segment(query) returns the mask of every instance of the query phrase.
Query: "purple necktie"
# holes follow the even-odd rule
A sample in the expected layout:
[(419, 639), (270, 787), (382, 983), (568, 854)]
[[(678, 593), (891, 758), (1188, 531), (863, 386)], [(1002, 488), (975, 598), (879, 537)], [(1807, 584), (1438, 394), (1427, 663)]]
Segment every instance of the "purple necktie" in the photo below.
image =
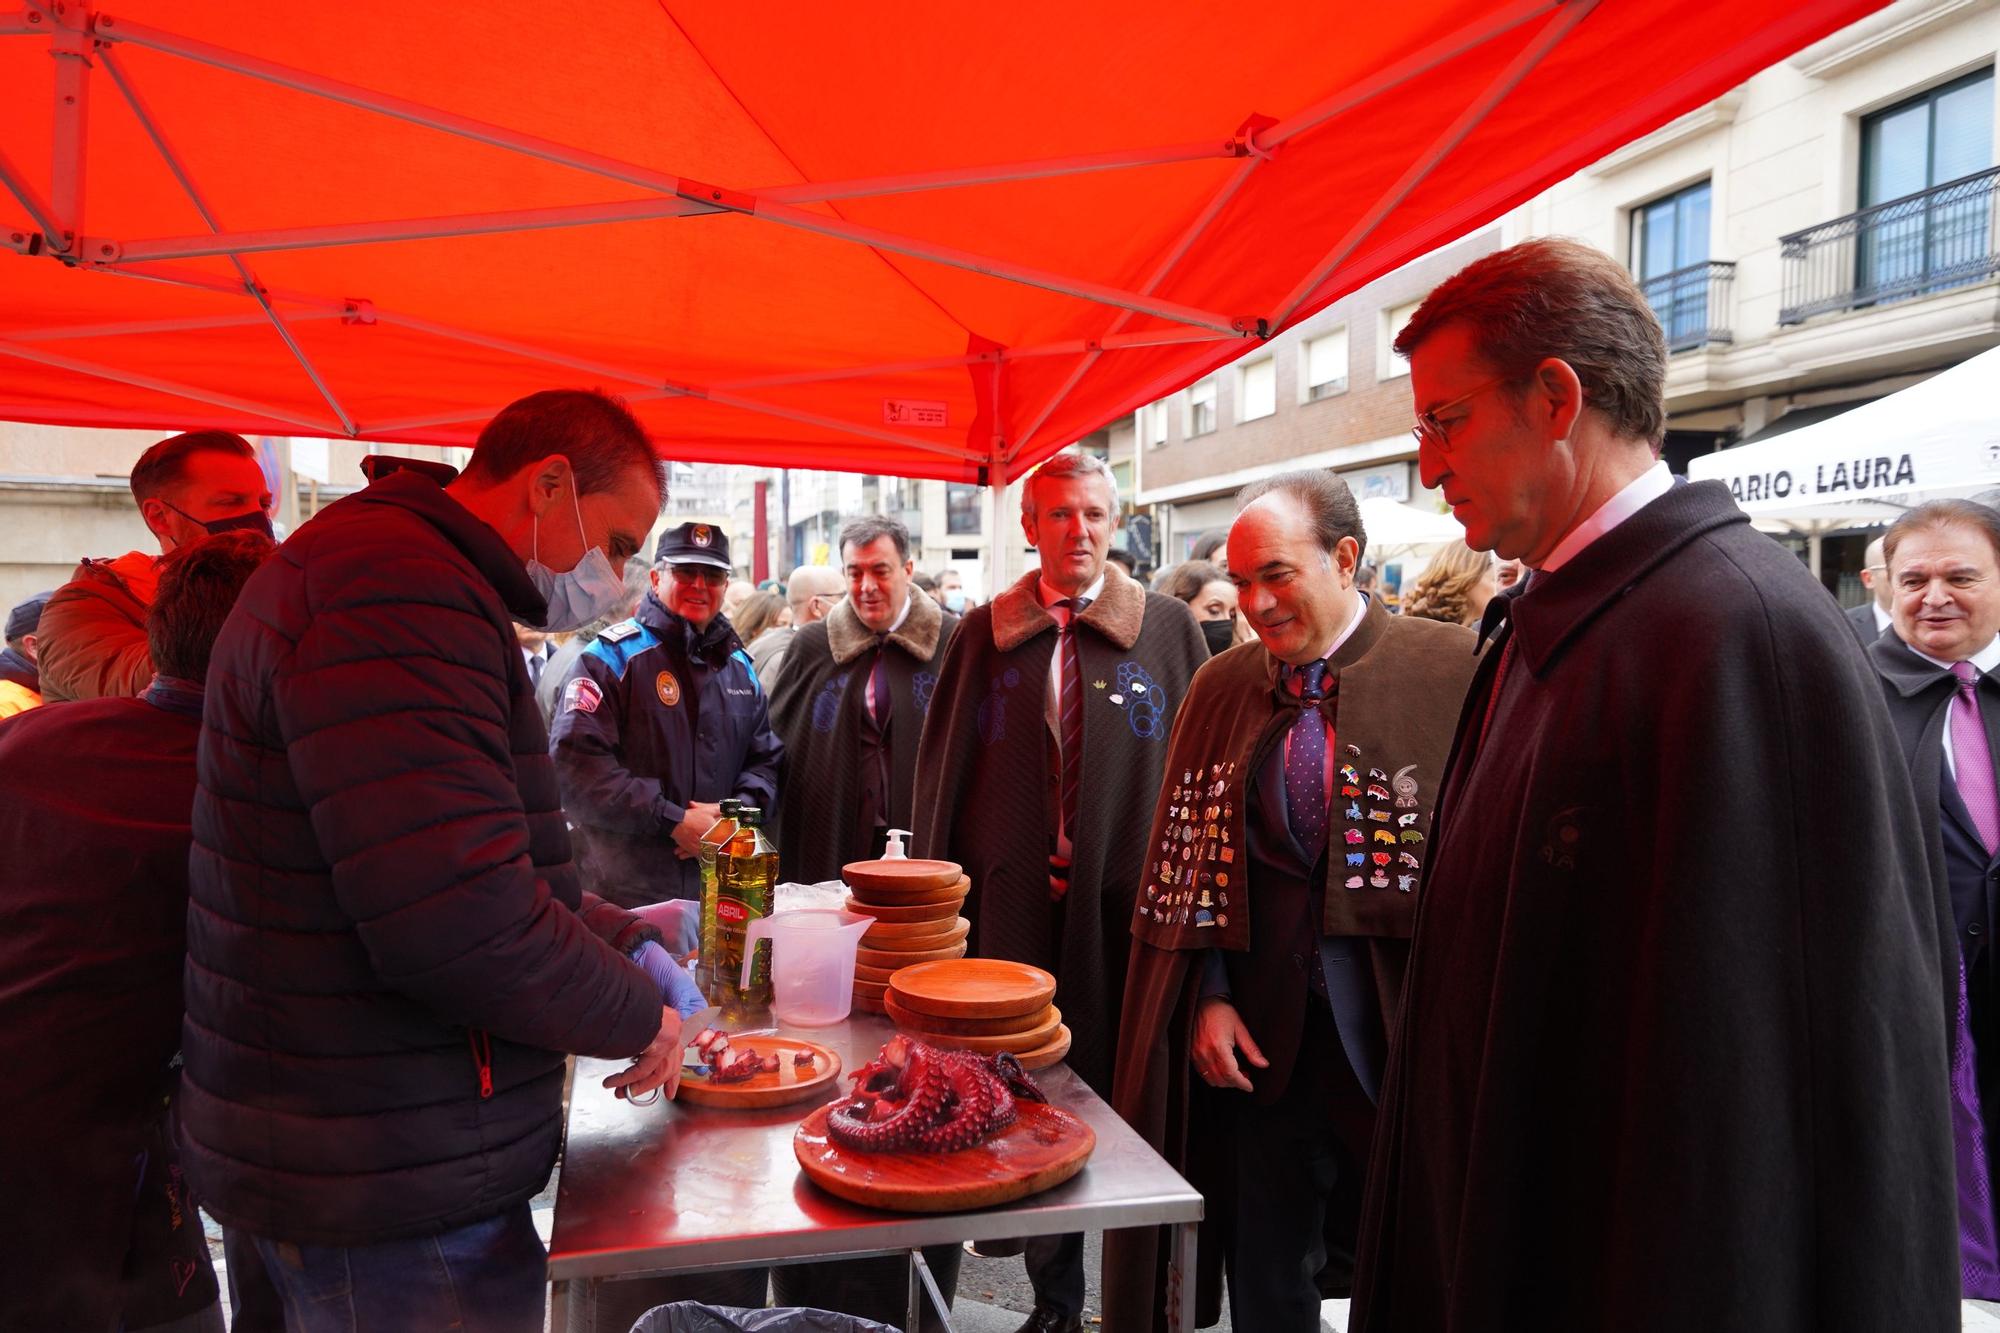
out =
[(1324, 660), (1284, 668), (1286, 681), (1306, 704), (1288, 737), (1284, 768), (1288, 823), (1295, 839), (1311, 860), (1316, 862), (1326, 845), (1328, 828), (1328, 795), (1326, 785), (1326, 727), (1317, 703), (1325, 697), (1328, 669)]
[(1952, 704), (1950, 721), (1954, 769), (1959, 793), (1969, 811), (1989, 856), (2000, 851), (2000, 794), (1997, 794), (1991, 754), (1975, 691), (1978, 672), (1969, 661), (1957, 661), (1950, 668), (1958, 683)]
[(879, 639), (874, 663), (871, 669), (870, 682), (870, 691), (872, 695), (871, 716), (878, 733), (883, 729), (888, 719), (890, 704), (888, 683), (886, 673), (886, 650), (887, 640), (885, 636)]
[(1976, 1073), (1976, 1056), (1970, 1032), (1964, 966), (1958, 968), (1957, 1017), (1951, 1075), (1953, 1127), (1959, 1206), (1960, 1258), (1963, 1296), (1988, 1300), (2000, 1299), (2000, 1245), (1996, 1239), (1982, 1111)]

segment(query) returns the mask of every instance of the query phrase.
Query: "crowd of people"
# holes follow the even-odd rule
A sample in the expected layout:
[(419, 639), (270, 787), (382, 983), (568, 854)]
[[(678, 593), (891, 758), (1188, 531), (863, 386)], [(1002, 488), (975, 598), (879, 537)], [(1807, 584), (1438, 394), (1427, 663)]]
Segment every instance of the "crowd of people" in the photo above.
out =
[[(1962, 500), (1913, 508), (1870, 551), (1871, 603), (1850, 616), (1714, 484), (1678, 481), (1659, 460), (1666, 343), (1630, 275), (1589, 247), (1544, 239), (1487, 255), (1436, 289), (1404, 328), (1421, 468), (1467, 529), (1389, 607), (1374, 591), (1360, 506), (1330, 471), (1291, 471), (1248, 487), (1227, 533), (1146, 584), (1114, 554), (1119, 487), (1100, 459), (1059, 453), (1024, 484), (1021, 523), (1038, 567), (978, 605), (954, 572), (927, 581), (895, 519), (854, 514), (825, 566), (762, 590), (735, 579), (727, 532), (683, 522), (643, 551), (666, 499), (655, 447), (618, 401), (581, 389), (537, 392), (500, 412), (456, 477), (393, 466), (274, 546), (262, 473), (240, 438), (199, 430), (148, 449), (131, 486), (158, 549), (83, 563), (72, 582), (11, 612), (0, 662), (0, 1040), (17, 1083), (2, 1159), (13, 1196), (0, 1326), (219, 1329), (218, 1288), (194, 1209), (220, 1221), (237, 1329), (540, 1329), (545, 1255), (528, 1210), (556, 1161), (567, 1055), (627, 1061), (605, 1086), (639, 1097), (677, 1081), (680, 1019), (704, 1003), (685, 969), (699, 842), (728, 798), (765, 810), (788, 881), (833, 880), (900, 829), (971, 876), (969, 951), (1051, 970), (1073, 1039), (1069, 1066), (1204, 1193), (1199, 1316), (1247, 1330), (1317, 1330), (1322, 1298), (1352, 1292), (1357, 1330), (1946, 1330), (1963, 1295), (2000, 1298), (1985, 1106), (2000, 1094), (2000, 970), (1984, 949), (2000, 895), (2000, 685), (2000, 512)], [(897, 1323), (907, 1287), (889, 1258), (635, 1281), (602, 1320), (673, 1298), (808, 1305)], [(1173, 1280), (1164, 1235), (1143, 1227), (1106, 1235), (1103, 1326), (1158, 1328)], [(1082, 1328), (1086, 1249), (1075, 1234), (1018, 1243), (1036, 1299), (1022, 1333)], [(949, 1299), (960, 1248), (926, 1253)]]

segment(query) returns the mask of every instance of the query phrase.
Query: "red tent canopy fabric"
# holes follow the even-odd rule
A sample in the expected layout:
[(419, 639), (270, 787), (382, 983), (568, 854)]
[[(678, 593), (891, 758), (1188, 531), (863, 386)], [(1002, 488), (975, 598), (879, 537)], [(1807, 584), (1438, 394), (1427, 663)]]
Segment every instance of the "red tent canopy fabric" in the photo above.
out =
[(1380, 274), (1499, 215), (1551, 183), (1877, 6), (1880, 0), (1536, 0), (1219, 7), (1199, 1), (731, 5), (674, 0), (416, 5), (375, 0), (309, 5), (140, 0), (111, 11), (29, 0), (0, 25), (0, 417), (53, 424), (191, 427), (462, 445), (499, 406), (537, 387), (594, 384), (626, 396), (670, 457), (996, 482), (1220, 364)]

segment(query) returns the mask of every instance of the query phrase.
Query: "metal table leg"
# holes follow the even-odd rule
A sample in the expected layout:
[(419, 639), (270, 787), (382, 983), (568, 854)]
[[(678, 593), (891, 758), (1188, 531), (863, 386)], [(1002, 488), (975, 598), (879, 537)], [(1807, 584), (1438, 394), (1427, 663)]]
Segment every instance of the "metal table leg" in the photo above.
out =
[(593, 1279), (555, 1281), (551, 1286), (550, 1327), (553, 1333), (596, 1333), (597, 1282)]
[(1169, 1264), (1167, 1290), (1167, 1320), (1169, 1333), (1194, 1333), (1198, 1276), (1196, 1262), (1196, 1250), (1199, 1222), (1191, 1221), (1172, 1226), (1172, 1253)]
[(917, 1333), (921, 1328), (922, 1307), (926, 1296), (937, 1313), (945, 1333), (952, 1333), (949, 1309), (920, 1249), (909, 1249), (909, 1284), (905, 1326), (906, 1333)]

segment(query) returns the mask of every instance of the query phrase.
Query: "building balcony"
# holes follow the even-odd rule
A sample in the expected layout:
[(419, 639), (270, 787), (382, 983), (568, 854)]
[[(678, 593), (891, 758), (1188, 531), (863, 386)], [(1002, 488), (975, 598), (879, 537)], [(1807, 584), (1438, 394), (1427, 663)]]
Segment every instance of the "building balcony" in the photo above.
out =
[(1985, 282), (2000, 274), (2000, 244), (1996, 244), (1995, 200), (2000, 191), (2000, 168), (1992, 168), (1910, 195), (1882, 203), (1780, 238), (1784, 279), (1780, 325), (1799, 324), (1816, 315), (1886, 304)]
[(1664, 330), (1670, 352), (1680, 352), (1734, 341), (1727, 319), (1735, 268), (1732, 262), (1710, 261), (1678, 269), (1640, 282), (1641, 289), (1655, 312)]

